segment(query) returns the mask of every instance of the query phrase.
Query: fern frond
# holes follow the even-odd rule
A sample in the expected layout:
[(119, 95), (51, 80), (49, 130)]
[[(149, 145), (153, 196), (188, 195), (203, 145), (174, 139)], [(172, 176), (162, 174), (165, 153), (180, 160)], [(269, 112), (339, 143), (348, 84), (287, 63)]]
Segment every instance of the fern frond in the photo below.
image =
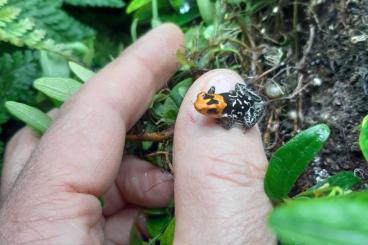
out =
[(11, 54), (3, 54), (0, 58), (0, 131), (1, 129), (1, 125), (9, 119), (9, 115), (5, 109), (4, 105), (5, 101), (10, 100), (14, 100), (30, 104), (34, 104), (34, 96), (35, 92), (31, 89), (32, 87), (32, 82), (41, 75), (41, 69), (39, 63), (39, 57), (38, 52), (27, 51), (23, 53), (19, 51)]
[(121, 0), (64, 0), (65, 3), (68, 4), (75, 6), (90, 7), (101, 7), (120, 8), (122, 7), (126, 4)]
[(14, 20), (18, 17), (21, 11), (19, 11), (21, 10), (12, 6), (8, 6), (6, 7), (1, 7), (0, 10), (0, 26), (4, 26), (6, 22), (7, 23), (11, 22)]
[(93, 37), (95, 33), (91, 28), (84, 25), (72, 17), (67, 14), (61, 9), (62, 1), (60, 0), (10, 0), (10, 2), (13, 2), (15, 6), (22, 9), (21, 17), (26, 17), (31, 18), (34, 20), (37, 27), (46, 31), (48, 35), (48, 37), (60, 42), (69, 42), (82, 41), (85, 39)]
[(0, 7), (1, 7), (8, 3), (8, 0), (0, 0)]
[(4, 4), (0, 8), (0, 41), (5, 41), (17, 46), (27, 46), (31, 48), (56, 52), (71, 59), (75, 59), (74, 50), (69, 46), (64, 44), (77, 41), (81, 42), (93, 38), (95, 34), (92, 29), (82, 24), (64, 12), (61, 8), (62, 3), (61, 0), (1, 0), (0, 4)]

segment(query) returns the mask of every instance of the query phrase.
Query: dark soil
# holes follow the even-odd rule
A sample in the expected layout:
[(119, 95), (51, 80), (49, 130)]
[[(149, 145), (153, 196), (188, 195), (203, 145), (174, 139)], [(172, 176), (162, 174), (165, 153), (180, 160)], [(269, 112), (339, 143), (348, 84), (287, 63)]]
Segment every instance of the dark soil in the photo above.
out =
[(359, 149), (358, 140), (359, 126), (364, 116), (368, 114), (368, 97), (367, 93), (368, 73), (368, 0), (354, 1), (341, 0), (337, 1), (325, 1), (315, 7), (315, 13), (318, 20), (318, 26), (311, 50), (306, 60), (306, 64), (303, 72), (318, 79), (322, 82), (320, 86), (309, 86), (299, 97), (302, 107), (302, 112), (298, 119), (302, 128), (323, 122), (331, 127), (331, 135), (329, 141), (320, 154), (303, 175), (299, 179), (296, 188), (298, 192), (339, 171), (348, 170), (353, 171), (366, 182), (368, 181), (368, 166)]

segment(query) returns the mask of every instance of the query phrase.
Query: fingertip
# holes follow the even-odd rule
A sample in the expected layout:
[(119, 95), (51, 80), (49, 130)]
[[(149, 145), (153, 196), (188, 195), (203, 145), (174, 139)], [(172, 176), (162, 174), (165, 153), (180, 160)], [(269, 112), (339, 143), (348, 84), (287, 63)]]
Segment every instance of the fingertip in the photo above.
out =
[[(227, 130), (216, 123), (215, 119), (201, 114), (195, 110), (194, 105), (198, 93), (203, 91), (207, 92), (210, 87), (214, 86), (217, 94), (234, 90), (236, 83), (244, 83), (243, 79), (235, 72), (223, 69), (208, 72), (195, 81), (187, 93), (180, 108), (175, 127), (173, 152), (175, 176), (175, 203), (176, 225), (175, 238), (187, 233), (184, 240), (189, 241), (188, 237), (196, 237), (196, 230), (201, 229), (202, 233), (214, 239), (210, 241), (222, 241), (227, 236), (234, 236), (253, 229), (257, 226), (257, 232), (245, 238), (242, 244), (265, 244), (263, 236), (268, 237), (266, 229), (265, 217), (271, 206), (263, 190), (263, 179), (267, 162), (258, 126), (246, 130), (237, 126)], [(228, 233), (224, 234), (222, 223), (229, 222), (229, 228), (233, 234)], [(250, 224), (252, 217), (257, 217), (257, 222)], [(214, 221), (210, 224), (208, 220)], [(204, 243), (209, 243), (207, 239)]]
[(164, 33), (170, 33), (173, 37), (178, 45), (178, 46), (182, 46), (184, 43), (184, 34), (179, 26), (176, 25), (172, 23), (164, 23), (157, 27), (157, 29), (158, 29)]

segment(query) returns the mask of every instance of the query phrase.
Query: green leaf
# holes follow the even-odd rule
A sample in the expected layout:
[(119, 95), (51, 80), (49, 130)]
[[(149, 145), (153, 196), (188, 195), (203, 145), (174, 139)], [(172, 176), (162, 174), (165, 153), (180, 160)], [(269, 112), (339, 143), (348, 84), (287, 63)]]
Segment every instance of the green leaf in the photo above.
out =
[(368, 114), (363, 120), (359, 137), (359, 144), (362, 152), (366, 160), (368, 161)]
[(129, 14), (137, 10), (147, 4), (151, 2), (151, 0), (132, 0), (127, 7), (126, 13)]
[(188, 78), (178, 83), (174, 86), (170, 92), (170, 95), (178, 107), (180, 107), (180, 106), (187, 91), (192, 83), (192, 78)]
[(169, 213), (168, 208), (152, 208), (148, 209), (144, 209), (144, 214), (149, 216), (152, 215), (167, 215)]
[(67, 61), (64, 57), (58, 54), (45, 51), (40, 51), (40, 59), (41, 67), (43, 72), (43, 76), (48, 77), (69, 77), (70, 71), (68, 66)]
[(92, 71), (74, 62), (69, 62), (69, 66), (73, 73), (84, 82), (88, 81), (91, 78), (96, 74)]
[(4, 104), (7, 109), (12, 115), (25, 123), (31, 128), (42, 134), (43, 133), (48, 129), (51, 124), (52, 120), (49, 116), (38, 109), (28, 105), (12, 101), (8, 101)]
[(354, 173), (349, 171), (342, 171), (332, 176), (325, 180), (318, 183), (309, 189), (308, 191), (312, 191), (317, 189), (327, 184), (332, 187), (339, 187), (344, 190), (349, 190), (355, 185), (361, 183), (361, 179), (354, 175)]
[(320, 150), (327, 140), (330, 133), (330, 130), (328, 126), (324, 124), (319, 124), (303, 131), (294, 137), (288, 142), (280, 148), (272, 155), (266, 174), (264, 184), (266, 193), (272, 201), (278, 202), (287, 197), (294, 183), (314, 157)]
[(200, 14), (203, 20), (208, 24), (209, 24), (213, 23), (215, 19), (216, 13), (215, 3), (210, 0), (198, 0), (196, 1), (199, 9)]
[(165, 101), (163, 105), (162, 118), (163, 121), (169, 123), (174, 123), (176, 119), (179, 109), (179, 108), (175, 102), (171, 97), (168, 97)]
[(292, 201), (275, 209), (269, 217), (269, 226), (283, 241), (295, 244), (322, 245), (355, 245), (368, 244), (368, 192), (359, 192), (343, 196), (331, 197), (327, 197), (312, 199)]
[(90, 7), (104, 7), (117, 8), (121, 8), (125, 5), (123, 1), (121, 0), (64, 0), (65, 3), (75, 6)]
[(164, 230), (166, 226), (167, 226), (171, 219), (171, 215), (166, 214), (164, 215), (152, 215), (148, 216), (146, 223), (147, 230), (151, 238), (152, 236), (153, 238), (159, 236)]
[(34, 81), (34, 87), (38, 90), (42, 92), (51, 98), (55, 99), (59, 101), (63, 102), (70, 98), (73, 95), (81, 88), (82, 84), (72, 79), (68, 78), (61, 78), (43, 77), (45, 78), (40, 78)]
[(354, 175), (354, 173), (349, 171), (344, 171), (338, 173), (334, 175), (325, 180), (318, 183), (304, 192), (300, 193), (296, 198), (305, 197), (311, 197), (309, 198), (317, 197), (333, 195), (344, 194), (349, 193), (354, 185), (361, 183), (361, 179)]
[(175, 218), (172, 218), (170, 222), (166, 228), (160, 239), (160, 244), (163, 245), (172, 245), (174, 240), (175, 226)]
[(160, 20), (161, 18), (162, 22), (172, 22), (178, 25), (178, 26), (182, 26), (199, 17), (200, 17), (200, 15), (197, 8), (194, 8), (194, 9), (184, 14), (171, 14), (173, 13), (167, 14), (161, 14), (160, 16)]

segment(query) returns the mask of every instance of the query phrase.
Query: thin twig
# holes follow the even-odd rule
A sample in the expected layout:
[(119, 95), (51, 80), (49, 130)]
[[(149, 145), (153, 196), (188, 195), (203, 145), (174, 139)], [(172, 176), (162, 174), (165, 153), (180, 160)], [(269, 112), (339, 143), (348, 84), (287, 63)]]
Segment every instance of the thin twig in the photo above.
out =
[(126, 137), (127, 140), (134, 141), (152, 141), (157, 142), (167, 140), (171, 138), (172, 138), (174, 131), (174, 127), (171, 127), (167, 129), (162, 131), (156, 132), (145, 132), (141, 134), (128, 134)]
[(299, 61), (296, 66), (298, 69), (302, 69), (305, 64), (306, 59), (311, 50), (313, 43), (315, 35), (315, 28), (312, 24), (310, 27), (309, 37), (308, 40), (304, 49), (303, 56)]

